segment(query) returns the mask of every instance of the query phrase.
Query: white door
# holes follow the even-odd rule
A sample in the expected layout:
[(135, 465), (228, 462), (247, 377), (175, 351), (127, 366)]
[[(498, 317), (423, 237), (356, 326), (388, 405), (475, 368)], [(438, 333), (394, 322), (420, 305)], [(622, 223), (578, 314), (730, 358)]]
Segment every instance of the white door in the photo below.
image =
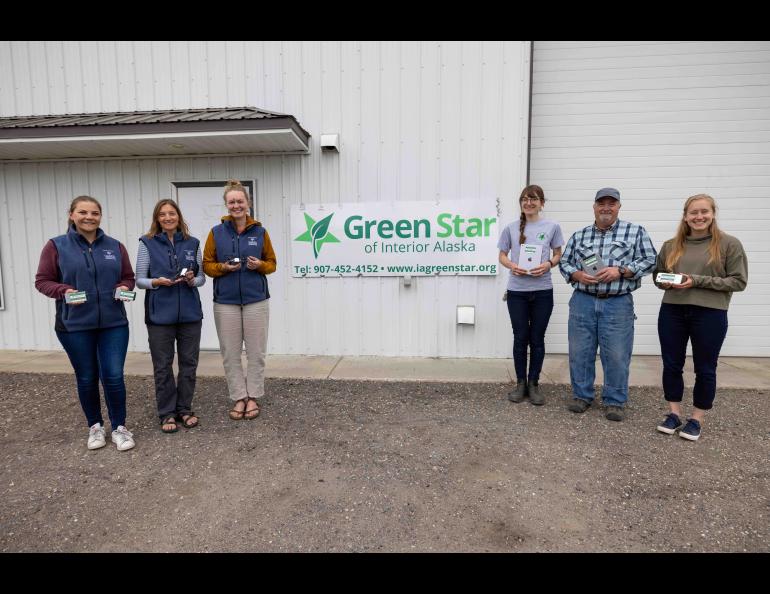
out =
[[(200, 240), (201, 250), (204, 248), (206, 239), (211, 228), (220, 222), (220, 218), (228, 213), (223, 202), (221, 188), (189, 186), (191, 187), (177, 187), (177, 201), (188, 225), (191, 234)], [(216, 332), (213, 315), (213, 279), (206, 276), (206, 283), (199, 289), (204, 317), (203, 322), (201, 340), (201, 349), (210, 350), (219, 350), (219, 344)]]
[[(220, 222), (221, 217), (227, 214), (227, 210), (224, 204), (222, 194), (225, 182), (203, 182), (198, 185), (192, 182), (175, 182), (176, 199), (187, 223), (191, 234), (200, 240), (202, 251), (209, 233), (212, 227)], [(213, 316), (213, 279), (206, 276), (206, 283), (199, 289), (204, 317), (203, 322), (200, 348), (204, 350), (219, 350), (219, 344)], [(249, 192), (253, 195), (250, 182), (242, 182)]]

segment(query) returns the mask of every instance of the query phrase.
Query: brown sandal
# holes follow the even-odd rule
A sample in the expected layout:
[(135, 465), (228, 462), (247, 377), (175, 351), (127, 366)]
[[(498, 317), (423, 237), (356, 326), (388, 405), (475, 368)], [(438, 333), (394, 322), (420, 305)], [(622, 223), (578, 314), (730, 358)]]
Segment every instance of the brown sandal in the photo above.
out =
[[(173, 433), (178, 431), (178, 426), (177, 426), (175, 417), (173, 415), (169, 415), (161, 420), (161, 431), (164, 433)], [(172, 427), (167, 429), (164, 427)]]
[(258, 417), (260, 413), (260, 408), (256, 398), (247, 398), (246, 401), (247, 402), (246, 406), (248, 407), (248, 402), (253, 401), (257, 408), (251, 409), (245, 408), (243, 418), (247, 420), (252, 420)]
[[(244, 419), (245, 412), (245, 408), (246, 404), (244, 404), (244, 410), (237, 410), (235, 407), (229, 411), (229, 418), (236, 421)], [(247, 404), (248, 398), (244, 399), (240, 399), (236, 401), (236, 406), (238, 402), (243, 402)]]
[(188, 413), (181, 413), (177, 415), (176, 420), (181, 422), (182, 426), (188, 429), (194, 428), (199, 425), (199, 417), (192, 411)]

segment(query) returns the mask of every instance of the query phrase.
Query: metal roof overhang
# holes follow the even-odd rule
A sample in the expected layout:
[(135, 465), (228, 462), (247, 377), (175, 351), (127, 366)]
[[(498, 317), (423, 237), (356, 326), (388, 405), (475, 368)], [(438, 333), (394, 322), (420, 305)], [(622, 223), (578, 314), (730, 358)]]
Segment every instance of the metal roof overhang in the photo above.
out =
[(31, 160), (116, 158), (248, 154), (309, 154), (309, 136), (292, 116), (265, 119), (256, 119), (137, 124), (15, 128), (0, 128), (0, 160)]

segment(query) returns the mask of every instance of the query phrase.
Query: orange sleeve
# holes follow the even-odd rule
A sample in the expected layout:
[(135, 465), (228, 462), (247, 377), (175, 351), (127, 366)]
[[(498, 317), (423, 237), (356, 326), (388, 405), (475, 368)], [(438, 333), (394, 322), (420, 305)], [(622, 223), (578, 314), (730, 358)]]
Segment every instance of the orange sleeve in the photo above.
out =
[(202, 260), (204, 273), (212, 278), (221, 277), (228, 271), (222, 269), (222, 264), (216, 261), (217, 260), (216, 247), (213, 234), (213, 230), (211, 230), (208, 235), (205, 245)]
[(277, 266), (277, 262), (274, 250), (268, 233), (265, 229), (262, 255), (261, 259), (263, 263), (258, 266), (258, 271), (262, 274), (266, 275), (275, 272)]

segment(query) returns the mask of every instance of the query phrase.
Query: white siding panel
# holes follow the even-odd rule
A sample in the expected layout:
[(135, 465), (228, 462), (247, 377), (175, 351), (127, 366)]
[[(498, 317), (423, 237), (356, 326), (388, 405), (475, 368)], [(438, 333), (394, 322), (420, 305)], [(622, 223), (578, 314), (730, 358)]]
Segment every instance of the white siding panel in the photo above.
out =
[[(208, 75), (207, 52), (207, 46), (206, 42), (200, 41), (194, 42), (187, 42), (188, 49), (189, 71), (190, 99), (189, 107), (194, 108), (204, 108), (209, 106), (209, 92)], [(182, 73), (179, 74), (181, 79)]]
[(227, 62), (226, 42), (222, 41), (210, 41), (206, 43), (205, 64), (207, 74), (208, 92), (208, 100), (207, 107), (220, 107), (227, 106), (228, 97)]
[[(28, 283), (35, 277), (27, 250), (23, 196), (22, 192), (21, 169), (20, 165), (8, 165), (4, 167), (3, 184), (3, 215), (0, 220), (3, 224), (0, 248), (0, 256), (2, 256), (5, 310), (1, 312), (4, 342), (4, 347), (13, 349), (25, 348), (41, 348), (34, 339), (30, 340), (30, 328), (25, 312), (29, 302), (30, 291), (25, 291), (24, 283)], [(34, 262), (34, 271), (38, 263)]]
[(170, 53), (171, 84), (172, 94), (171, 108), (176, 109), (184, 109), (192, 105), (191, 92), (191, 85), (189, 73), (191, 73), (189, 45), (178, 42), (171, 42), (169, 49)]
[(99, 41), (97, 44), (98, 66), (99, 72), (98, 78), (100, 91), (101, 103), (100, 111), (118, 111), (120, 106), (119, 91), (119, 71), (116, 67), (116, 56), (117, 52), (116, 43), (111, 41)]
[(152, 74), (153, 84), (153, 107), (163, 109), (170, 109), (174, 106), (173, 97), (171, 53), (168, 41), (153, 41), (151, 45), (152, 50), (151, 55)]
[(66, 99), (66, 78), (64, 70), (64, 58), (61, 48), (62, 43), (58, 41), (46, 41), (45, 46), (46, 59), (48, 65), (47, 82), (48, 113), (51, 113), (52, 108), (62, 104)]
[(226, 83), (227, 96), (225, 105), (230, 106), (243, 106), (247, 104), (247, 82), (245, 74), (245, 68), (244, 41), (227, 41), (225, 45), (226, 59), (225, 57)]
[(29, 75), (31, 82), (32, 104), (30, 113), (37, 114), (41, 114), (50, 113), (49, 108), (49, 87), (48, 59), (45, 41), (31, 41), (28, 42), (29, 52), (28, 56), (29, 60), (28, 69)]
[(14, 70), (14, 63), (12, 51), (12, 44), (8, 41), (0, 41), (0, 116), (5, 117), (19, 114), (16, 108)]
[[(535, 42), (530, 179), (546, 189), (548, 215), (561, 222), (566, 237), (592, 220), (591, 204), (596, 189), (608, 185), (618, 187), (623, 198), (621, 217), (644, 225), (657, 247), (673, 235), (685, 198), (704, 191), (718, 199), (720, 227), (741, 239), (749, 258), (750, 279), (747, 291), (733, 295), (730, 313), (730, 327), (723, 355), (770, 355), (770, 315), (755, 307), (768, 301), (770, 250), (762, 239), (770, 216), (766, 201), (770, 185), (770, 42)], [(643, 287), (634, 294), (637, 312), (635, 352), (642, 354), (659, 353), (656, 325), (661, 294), (646, 277)], [(566, 352), (567, 301), (572, 290), (559, 278), (556, 284), (556, 305), (546, 341), (550, 352)]]
[[(110, 160), (43, 164), (0, 164), (0, 248), (9, 309), (0, 313), (0, 338), (3, 348), (59, 348), (52, 330), (53, 302), (34, 292), (32, 276), (43, 241), (63, 230), (63, 214), (75, 194), (92, 194), (105, 204), (104, 229), (122, 240), (134, 261), (139, 235), (146, 230), (156, 200), (168, 196), (171, 181), (237, 178), (257, 180), (257, 213), (272, 236), (279, 267), (270, 279), (272, 322), (268, 348), (270, 353), (432, 356), (510, 356), (510, 326), (504, 304), (499, 299), (506, 278), (414, 278), (408, 288), (397, 278), (298, 279), (291, 276), (289, 221), (290, 206), (316, 202), (332, 205), (354, 201), (501, 199), (502, 216), (510, 218), (525, 175), (529, 42), (210, 42), (176, 41), (170, 42), (49, 42), (33, 51), (37, 75), (30, 74), (28, 42), (1, 42), (0, 89), (14, 88), (10, 96), (3, 92), (0, 108), (6, 116), (26, 114), (33, 80), (47, 84), (43, 111), (57, 113), (251, 105), (294, 115), (311, 136), (311, 154), (304, 156)], [(147, 350), (141, 298), (129, 308), (132, 350)], [(455, 326), (455, 308), (460, 303), (477, 307), (477, 326), (470, 328)], [(34, 301), (41, 311), (39, 328), (29, 329), (17, 304)], [(340, 154), (319, 151), (320, 133), (340, 133)], [(44, 223), (30, 234), (24, 212), (29, 198), (33, 213), (45, 212)], [(758, 108), (751, 102), (734, 106), (734, 110)]]
[(265, 100), (264, 42), (254, 42), (245, 44), (243, 49), (244, 55), (244, 65), (245, 101), (244, 105), (254, 105), (265, 106)]
[(33, 99), (34, 95), (32, 90), (33, 80), (30, 71), (29, 49), (28, 42), (17, 42), (12, 44), (11, 49), (11, 53), (13, 61), (13, 87), (16, 100), (16, 108), (18, 111), (18, 115), (37, 115), (34, 110)]
[(105, 108), (102, 101), (100, 76), (99, 67), (99, 50), (97, 41), (82, 41), (80, 44), (80, 64), (83, 80), (83, 111), (89, 113), (103, 111), (110, 111), (109, 107)]

